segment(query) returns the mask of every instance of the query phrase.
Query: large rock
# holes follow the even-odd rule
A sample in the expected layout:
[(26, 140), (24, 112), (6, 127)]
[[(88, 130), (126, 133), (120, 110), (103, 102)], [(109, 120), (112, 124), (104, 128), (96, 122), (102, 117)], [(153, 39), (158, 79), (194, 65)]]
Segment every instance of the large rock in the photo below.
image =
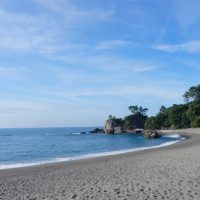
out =
[(144, 137), (148, 139), (155, 138), (159, 138), (160, 137), (160, 133), (159, 135), (158, 132), (154, 130), (145, 130), (144, 133)]
[(115, 129), (114, 125), (114, 121), (112, 119), (108, 119), (105, 124), (105, 133), (112, 134), (115, 132), (114, 127)]
[(95, 134), (100, 133), (105, 133), (104, 129), (98, 128), (93, 129), (95, 130), (90, 131), (90, 133), (97, 133)]
[(106, 121), (105, 126), (105, 133), (110, 134), (120, 134), (124, 133), (123, 123), (122, 119), (113, 117), (110, 115), (108, 120)]
[(120, 134), (124, 132), (123, 127), (119, 126), (115, 126), (114, 129), (114, 133), (116, 134)]

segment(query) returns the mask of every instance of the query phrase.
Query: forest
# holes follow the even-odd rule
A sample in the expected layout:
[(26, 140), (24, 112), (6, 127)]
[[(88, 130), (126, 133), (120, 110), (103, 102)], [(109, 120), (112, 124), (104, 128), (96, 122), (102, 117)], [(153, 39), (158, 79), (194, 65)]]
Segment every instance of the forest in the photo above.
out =
[(154, 116), (148, 117), (147, 114), (148, 108), (144, 108), (141, 106), (136, 106), (138, 105), (128, 107), (131, 113), (130, 115), (124, 117), (124, 119), (120, 118), (116, 118), (111, 116), (108, 118), (112, 118), (115, 124), (115, 126), (123, 126), (125, 130), (126, 129), (144, 128), (153, 130), (158, 129), (172, 129), (193, 128), (200, 127), (200, 83), (199, 85), (191, 87), (183, 94), (183, 96), (185, 103), (183, 104), (175, 104), (167, 108), (165, 106), (161, 106), (161, 107), (158, 113)]

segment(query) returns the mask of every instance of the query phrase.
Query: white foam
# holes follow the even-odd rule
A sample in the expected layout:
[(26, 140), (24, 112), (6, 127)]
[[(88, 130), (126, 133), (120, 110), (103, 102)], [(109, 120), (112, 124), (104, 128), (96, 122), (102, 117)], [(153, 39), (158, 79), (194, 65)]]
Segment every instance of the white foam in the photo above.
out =
[(173, 138), (178, 138), (182, 137), (178, 134), (168, 134), (170, 135), (165, 135), (162, 137)]
[(80, 135), (82, 133), (78, 132), (76, 133), (72, 133), (72, 135)]
[(146, 150), (151, 149), (155, 149), (161, 147), (168, 146), (179, 142), (185, 139), (186, 138), (180, 137), (180, 140), (173, 141), (169, 142), (166, 142), (160, 145), (148, 147), (141, 147), (137, 148), (129, 149), (114, 151), (99, 153), (95, 153), (84, 155), (73, 157), (59, 158), (55, 158), (50, 160), (38, 162), (23, 163), (7, 164), (0, 165), (0, 170), (5, 169), (17, 168), (33, 166), (47, 164), (62, 162), (85, 159), (86, 158), (91, 158), (105, 156), (121, 154), (138, 151)]
[(47, 136), (56, 136), (56, 134), (47, 134), (49, 133), (45, 134)]

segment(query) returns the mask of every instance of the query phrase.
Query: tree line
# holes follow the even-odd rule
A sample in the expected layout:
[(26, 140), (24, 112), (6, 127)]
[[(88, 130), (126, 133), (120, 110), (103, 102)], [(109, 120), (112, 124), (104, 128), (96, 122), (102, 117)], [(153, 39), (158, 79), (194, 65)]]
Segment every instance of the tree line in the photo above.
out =
[(192, 127), (193, 128), (200, 127), (200, 83), (199, 85), (191, 87), (186, 91), (183, 95), (185, 102), (184, 104), (175, 104), (167, 108), (165, 106), (161, 106), (161, 107), (158, 113), (154, 116), (148, 117), (147, 114), (148, 108), (144, 108), (141, 106), (129, 106), (128, 109), (130, 110), (131, 114), (127, 116), (124, 117), (124, 119), (120, 118), (117, 118), (110, 116), (113, 120), (116, 126), (122, 126), (126, 129), (144, 128), (147, 129), (170, 129), (168, 128), (175, 129), (188, 128)]

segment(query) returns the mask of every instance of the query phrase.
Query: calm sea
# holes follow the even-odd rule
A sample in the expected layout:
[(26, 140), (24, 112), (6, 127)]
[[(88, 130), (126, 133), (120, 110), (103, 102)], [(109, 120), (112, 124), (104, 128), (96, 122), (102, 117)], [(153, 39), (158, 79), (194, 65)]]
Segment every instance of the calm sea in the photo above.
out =
[[(80, 127), (78, 128), (45, 128), (23, 129), (0, 129), (0, 169), (10, 168), (34, 165), (55, 162), (91, 157), (121, 153), (131, 151), (167, 145), (180, 141), (182, 138), (178, 135), (171, 135), (162, 137), (158, 139), (154, 139), (148, 140), (143, 138), (141, 134), (131, 135), (126, 134), (118, 135), (94, 134), (88, 132), (94, 129), (90, 127)], [(81, 132), (85, 132), (85, 134), (81, 134)]]

